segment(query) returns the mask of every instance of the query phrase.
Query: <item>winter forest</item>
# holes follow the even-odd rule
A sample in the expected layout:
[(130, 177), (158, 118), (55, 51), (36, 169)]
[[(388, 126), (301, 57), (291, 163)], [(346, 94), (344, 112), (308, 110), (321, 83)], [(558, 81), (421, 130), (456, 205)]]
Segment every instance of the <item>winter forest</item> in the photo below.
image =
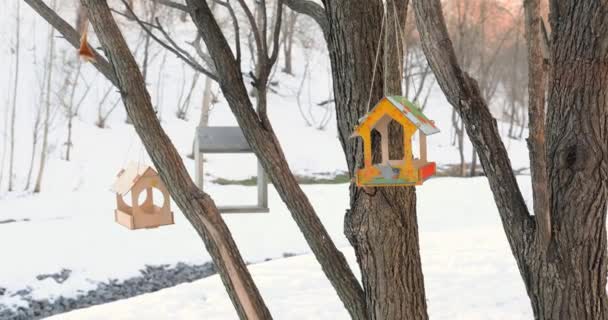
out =
[(608, 245), (606, 229), (608, 194), (608, 1), (597, 0), (1, 0), (0, 59), (0, 207), (0, 320), (43, 319), (185, 319), (526, 320), (608, 320)]

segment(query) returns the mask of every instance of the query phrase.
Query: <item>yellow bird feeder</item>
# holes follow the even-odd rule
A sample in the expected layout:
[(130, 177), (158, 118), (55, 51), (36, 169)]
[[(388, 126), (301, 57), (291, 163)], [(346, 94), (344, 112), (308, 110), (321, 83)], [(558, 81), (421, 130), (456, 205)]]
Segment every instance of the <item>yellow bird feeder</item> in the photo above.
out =
[[(427, 161), (427, 153), (426, 136), (440, 132), (433, 121), (429, 120), (416, 106), (405, 98), (400, 96), (389, 96), (383, 98), (367, 115), (360, 119), (351, 137), (362, 137), (364, 145), (364, 167), (356, 171), (356, 182), (358, 186), (405, 186), (420, 185), (436, 173), (436, 163)], [(403, 159), (393, 160), (389, 159), (390, 150), (388, 128), (388, 124), (393, 120), (399, 123), (403, 129), (403, 146), (404, 154)], [(375, 128), (381, 136), (381, 144), (382, 162), (373, 165), (372, 132)], [(412, 149), (412, 139), (417, 130), (420, 130), (420, 157), (414, 159)]]

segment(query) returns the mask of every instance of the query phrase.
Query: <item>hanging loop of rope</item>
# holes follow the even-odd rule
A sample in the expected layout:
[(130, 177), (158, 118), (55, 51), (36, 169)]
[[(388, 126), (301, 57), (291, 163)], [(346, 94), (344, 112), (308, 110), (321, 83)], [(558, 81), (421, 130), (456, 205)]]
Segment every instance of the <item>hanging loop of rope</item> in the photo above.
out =
[[(383, 71), (383, 92), (385, 96), (389, 94), (387, 84), (387, 78), (389, 73), (387, 61), (388, 61), (388, 56), (389, 28), (386, 26), (388, 18), (388, 10), (390, 10), (388, 0), (384, 4), (381, 27), (380, 38), (377, 45), (372, 75), (369, 92), (369, 96), (367, 106), (367, 113), (370, 110), (374, 84), (379, 61), (381, 44), (384, 42)], [(397, 8), (396, 1), (392, 0), (393, 22), (392, 20), (395, 34), (395, 39), (397, 50), (397, 54), (400, 60), (399, 67), (400, 77), (404, 76), (404, 66), (402, 61), (405, 47), (405, 40), (403, 28), (400, 22)]]
[[(397, 52), (399, 55), (399, 67), (400, 77), (404, 77), (404, 68), (405, 68), (403, 60), (405, 56), (405, 45), (406, 47), (405, 38), (405, 33), (402, 24), (400, 20), (399, 13), (397, 7), (396, 0), (392, 0), (393, 16), (396, 40)], [(407, 21), (407, 17), (408, 16), (404, 16), (402, 21)], [(404, 84), (402, 80), (400, 87)], [(405, 92), (402, 87), (402, 93)], [(404, 12), (407, 15), (407, 11)]]
[[(375, 80), (376, 73), (379, 59), (381, 43), (383, 42), (379, 38), (376, 51), (375, 59), (373, 67), (372, 77), (370, 85), (368, 102), (366, 111), (368, 112), (370, 111), (372, 95), (373, 95), (373, 88)], [(380, 37), (381, 35), (381, 38), (384, 33), (386, 17), (386, 10), (383, 10), (383, 15), (382, 19)]]

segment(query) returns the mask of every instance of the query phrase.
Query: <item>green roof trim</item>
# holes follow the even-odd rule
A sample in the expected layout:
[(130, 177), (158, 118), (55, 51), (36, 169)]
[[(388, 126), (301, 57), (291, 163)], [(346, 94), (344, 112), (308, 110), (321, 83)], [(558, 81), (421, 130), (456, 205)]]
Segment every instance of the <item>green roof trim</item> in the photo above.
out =
[[(389, 96), (382, 99), (383, 101), (385, 98), (389, 102), (403, 113), (407, 119), (411, 121), (421, 132), (428, 136), (437, 133), (441, 131), (435, 126), (433, 121), (429, 120), (417, 106), (408, 100), (404, 97), (400, 96)], [(359, 123), (365, 122), (369, 113), (360, 119), (359, 118)], [(369, 111), (372, 112), (376, 108), (377, 105)]]
[(435, 125), (433, 121), (429, 120), (417, 106), (402, 96), (389, 96), (385, 98), (390, 102), (401, 111), (402, 111), (409, 120), (414, 124), (426, 135), (431, 135), (439, 132), (439, 129)]

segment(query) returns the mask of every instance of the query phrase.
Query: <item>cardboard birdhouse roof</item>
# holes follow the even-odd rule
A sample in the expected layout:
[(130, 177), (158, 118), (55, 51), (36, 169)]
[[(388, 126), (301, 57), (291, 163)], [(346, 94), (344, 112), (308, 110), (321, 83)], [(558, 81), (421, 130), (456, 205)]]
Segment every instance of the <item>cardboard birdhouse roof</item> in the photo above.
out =
[[(441, 131), (435, 126), (434, 122), (428, 119), (422, 112), (422, 111), (404, 97), (400, 96), (389, 96), (382, 99), (382, 101), (385, 99), (402, 112), (405, 117), (411, 122), (424, 134), (428, 136), (437, 133)], [(366, 115), (359, 120), (359, 123), (363, 123), (369, 117)], [(381, 103), (379, 103), (367, 114), (369, 114)]]
[(152, 167), (145, 165), (137, 163), (131, 163), (124, 169), (120, 171), (112, 188), (112, 190), (116, 193), (124, 196), (126, 194), (138, 183), (139, 179), (145, 176), (154, 176), (158, 174)]

